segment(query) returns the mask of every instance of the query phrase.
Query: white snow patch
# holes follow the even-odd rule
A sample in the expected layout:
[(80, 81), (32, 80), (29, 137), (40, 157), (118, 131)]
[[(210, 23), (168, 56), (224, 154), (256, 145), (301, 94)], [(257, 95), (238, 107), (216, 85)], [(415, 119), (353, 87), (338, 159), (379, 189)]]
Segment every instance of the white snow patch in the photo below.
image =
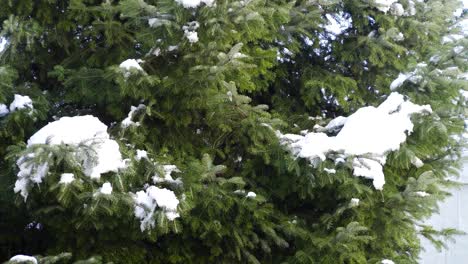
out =
[(326, 31), (327, 31), (333, 34), (338, 35), (340, 34), (349, 27), (349, 23), (345, 24), (346, 23), (339, 23), (343, 21), (340, 20), (340, 22), (335, 19), (331, 14), (327, 14), (325, 15), (328, 21), (328, 24), (324, 27)]
[(407, 80), (415, 84), (416, 84), (420, 83), (423, 78), (422, 76), (423, 68), (424, 68), (428, 67), (426, 63), (418, 63), (412, 72), (403, 73), (399, 73), (399, 76), (391, 83), (390, 88), (393, 91), (400, 87)]
[(360, 200), (361, 199), (356, 198), (352, 198), (350, 201), (350, 205), (351, 207), (355, 207), (359, 206)]
[[(118, 144), (115, 140), (111, 140), (107, 130), (107, 126), (101, 122), (95, 117), (87, 115), (85, 116), (63, 117), (56, 121), (50, 123), (42, 128), (32, 136), (27, 143), (28, 147), (39, 144), (56, 145), (65, 144), (74, 146), (78, 148), (74, 156), (82, 163), (84, 174), (92, 178), (100, 178), (101, 173), (112, 172), (116, 172), (124, 166)], [(48, 163), (36, 164), (33, 161), (36, 154), (32, 153), (17, 159), (17, 165), (20, 170), (17, 175), (18, 178), (15, 184), (14, 192), (21, 192), (21, 194), (26, 200), (31, 183), (41, 183), (48, 171)], [(92, 150), (96, 156), (94, 159), (89, 156), (89, 150)], [(80, 148), (80, 145), (85, 147), (86, 149)]]
[(159, 18), (152, 18), (148, 19), (148, 25), (151, 27), (156, 28), (160, 26), (167, 25), (170, 23), (168, 20)]
[(65, 173), (61, 174), (61, 177), (59, 183), (62, 184), (68, 184), (74, 181), (75, 180), (74, 175), (73, 173)]
[(374, 5), (378, 10), (383, 12), (385, 13), (389, 11), (393, 3), (397, 2), (397, 0), (374, 0)]
[(115, 172), (120, 168), (122, 161), (121, 155), (118, 144), (115, 140), (111, 140), (110, 136), (107, 132), (107, 126), (101, 122), (98, 118), (90, 115), (85, 116), (63, 117), (56, 121), (50, 123), (42, 128), (31, 137), (28, 141), (28, 147), (37, 144), (57, 145), (62, 144), (75, 145), (84, 144), (92, 148), (96, 153), (97, 159), (97, 163), (92, 165), (85, 161), (84, 168), (85, 174), (93, 178), (99, 178), (100, 174), (113, 171)]
[(246, 197), (249, 198), (255, 198), (257, 196), (256, 193), (250, 191), (250, 192), (247, 193)]
[(336, 158), (334, 162), (335, 162), (335, 165), (341, 163), (346, 163), (345, 159), (340, 157), (338, 158)]
[(464, 47), (462, 46), (457, 46), (453, 48), (454, 53), (458, 54), (462, 52), (464, 49)]
[(131, 106), (131, 109), (126, 118), (121, 122), (121, 126), (122, 128), (126, 128), (130, 126), (139, 126), (140, 124), (141, 123), (132, 121), (133, 116), (135, 112), (145, 108), (146, 106), (143, 104), (141, 104), (136, 107), (135, 106)]
[(10, 112), (14, 112), (13, 111), (22, 109), (26, 108), (33, 109), (33, 103), (30, 97), (17, 94), (15, 94), (14, 97), (14, 101), (9, 105)]
[(247, 58), (248, 56), (242, 53), (238, 52), (237, 52), (233, 54), (232, 57), (234, 59), (238, 59)]
[(0, 37), (0, 53), (4, 51), (5, 47), (6, 47), (7, 41), (4, 37)]
[[(352, 22), (353, 22), (351, 17), (346, 15), (342, 12), (339, 13), (327, 14), (325, 16), (327, 20), (327, 24), (325, 25), (321, 25), (325, 30), (327, 32), (332, 34), (334, 36), (329, 36), (332, 40), (336, 39), (336, 36), (340, 35), (343, 33), (352, 26)], [(325, 39), (322, 38), (321, 42), (325, 42)]]
[(401, 16), (403, 15), (405, 10), (404, 10), (403, 6), (399, 3), (393, 3), (390, 8), (390, 13), (393, 15), (397, 16)]
[(19, 158), (16, 163), (19, 169), (17, 176), (18, 179), (15, 183), (14, 192), (16, 193), (20, 192), (20, 193), (26, 201), (29, 192), (28, 190), (31, 184), (37, 184), (42, 183), (42, 179), (46, 176), (49, 170), (49, 166), (47, 162), (40, 164), (36, 164), (31, 161), (35, 157), (34, 152), (30, 154)]
[(16, 255), (9, 259), (10, 262), (24, 263), (25, 262), (31, 262), (35, 264), (39, 263), (38, 262), (36, 258), (31, 256), (23, 255)]
[(144, 62), (140, 60), (130, 59), (128, 59), (124, 61), (118, 66), (123, 70), (124, 70), (124, 77), (127, 78), (130, 76), (131, 72), (129, 72), (133, 69), (142, 72), (144, 72), (143, 68), (139, 65), (140, 62)]
[(324, 171), (328, 173), (329, 174), (335, 174), (336, 172), (336, 170), (334, 169), (324, 168)]
[(184, 34), (186, 38), (187, 38), (190, 43), (194, 43), (198, 42), (199, 38), (198, 37), (198, 33), (195, 31), (185, 31)]
[(347, 118), (342, 116), (338, 116), (329, 122), (325, 128), (328, 130), (331, 130), (339, 128), (343, 126), (346, 122)]
[(0, 117), (2, 117), (8, 114), (9, 112), (7, 105), (3, 104), (0, 104)]
[(461, 95), (467, 100), (468, 100), (468, 91), (466, 91), (461, 89), (459, 90)]
[(154, 183), (166, 182), (171, 183), (180, 184), (183, 182), (179, 179), (174, 180), (171, 175), (173, 171), (174, 172), (182, 172), (174, 165), (169, 165), (171, 164), (167, 165), (162, 165), (163, 173), (164, 171), (164, 176), (162, 177), (158, 174), (152, 177)]
[(160, 207), (164, 212), (167, 218), (171, 221), (180, 216), (177, 212), (177, 208), (179, 201), (173, 191), (163, 188), (162, 189), (155, 186), (150, 186), (144, 191), (138, 191), (134, 196), (134, 200), (135, 204), (134, 213), (137, 218), (140, 219), (140, 228), (142, 232), (148, 229), (153, 228), (155, 223), (154, 214), (157, 208)]
[(423, 166), (424, 164), (418, 157), (414, 157), (411, 159), (411, 163), (416, 167), (419, 168)]
[(380, 105), (377, 107), (370, 106), (361, 108), (347, 118), (343, 127), (336, 136), (329, 136), (324, 133), (309, 132), (305, 136), (293, 134), (282, 134), (277, 130), (277, 134), (282, 144), (288, 147), (292, 154), (298, 157), (309, 159), (313, 165), (317, 165), (317, 160), (325, 160), (326, 156), (329, 152), (342, 153), (344, 157), (353, 156), (354, 175), (374, 179), (374, 188), (381, 190), (385, 182), (383, 172), (383, 168), (388, 152), (398, 150), (401, 143), (406, 141), (407, 134), (411, 133), (413, 128), (413, 124), (410, 119), (412, 114), (419, 113), (432, 112), (429, 105), (420, 106), (405, 100), (402, 94), (394, 92)]
[[(408, 2), (408, 10), (406, 10), (405, 15), (408, 16), (414, 16), (416, 13), (416, 9), (414, 1), (410, 0)], [(417, 1), (420, 2), (419, 0)]]
[(148, 159), (147, 152), (148, 151), (142, 150), (137, 149), (136, 151), (136, 155), (135, 158), (138, 162), (139, 161), (144, 158), (147, 159)]
[(381, 264), (396, 264), (391, 260), (387, 259), (383, 259), (381, 262)]
[(100, 193), (105, 195), (109, 195), (111, 194), (113, 190), (112, 186), (109, 182), (105, 182), (99, 190)]
[(199, 23), (196, 21), (192, 21), (182, 27), (182, 28), (184, 32), (184, 35), (188, 40), (191, 44), (198, 42), (199, 38), (198, 39), (198, 34), (196, 31), (199, 27)]
[(170, 52), (178, 49), (180, 47), (177, 45), (171, 45), (169, 46), (168, 46), (167, 50)]
[(420, 197), (426, 197), (430, 195), (429, 193), (422, 191), (419, 191), (415, 192), (416, 195)]
[(203, 3), (207, 5), (208, 6), (212, 6), (214, 2), (214, 0), (175, 0), (176, 2), (180, 4), (186, 8), (195, 8), (197, 7)]
[(464, 36), (460, 34), (449, 34), (451, 35), (444, 36), (442, 40), (442, 44), (444, 44), (454, 42), (464, 38)]
[(404, 37), (403, 33), (399, 32), (393, 36), (392, 37), (393, 40), (397, 42), (405, 40), (404, 39)]
[(353, 158), (353, 169), (354, 167), (353, 175), (373, 179), (373, 184), (376, 190), (382, 190), (385, 183), (385, 179), (383, 171), (383, 164), (385, 164), (385, 160), (381, 162), (371, 159), (365, 158)]
[(400, 87), (406, 80), (412, 76), (412, 73), (399, 73), (399, 75), (390, 85), (390, 89), (393, 91)]

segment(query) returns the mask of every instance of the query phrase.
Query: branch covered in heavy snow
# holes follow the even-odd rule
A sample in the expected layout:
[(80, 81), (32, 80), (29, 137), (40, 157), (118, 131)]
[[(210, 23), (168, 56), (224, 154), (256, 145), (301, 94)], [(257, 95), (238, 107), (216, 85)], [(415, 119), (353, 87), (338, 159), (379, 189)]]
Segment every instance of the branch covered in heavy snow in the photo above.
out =
[(308, 159), (314, 164), (318, 160), (325, 160), (330, 152), (340, 153), (346, 157), (353, 157), (353, 161), (354, 175), (373, 179), (373, 184), (376, 189), (381, 190), (385, 182), (383, 171), (383, 166), (386, 161), (386, 157), (389, 152), (399, 149), (401, 143), (405, 142), (408, 134), (412, 132), (413, 128), (413, 124), (410, 118), (412, 114), (428, 112), (432, 111), (429, 105), (420, 106), (405, 100), (402, 94), (392, 93), (382, 104), (377, 107), (370, 106), (361, 108), (347, 118), (339, 117), (331, 121), (327, 127), (333, 128), (342, 127), (337, 136), (329, 136), (324, 133), (319, 133), (311, 132), (304, 135), (288, 134), (283, 135), (278, 130), (277, 134), (282, 144), (286, 146), (295, 156)]
[[(81, 162), (83, 173), (89, 177), (98, 179), (102, 173), (111, 172), (116, 172), (124, 166), (118, 144), (115, 140), (112, 140), (107, 132), (107, 126), (101, 122), (95, 117), (88, 115), (87, 116), (65, 117), (50, 123), (42, 128), (32, 136), (27, 143), (28, 148), (38, 144), (54, 145), (67, 144), (78, 148), (81, 145), (91, 149), (96, 155), (95, 159), (79, 153), (75, 153), (76, 158)], [(28, 190), (32, 184), (37, 184), (42, 182), (42, 180), (47, 174), (49, 170), (49, 164), (46, 162), (39, 164), (34, 163), (33, 160), (35, 153), (30, 153), (17, 159), (17, 165), (20, 169), (17, 175), (14, 191), (19, 192), (26, 199), (28, 195)], [(67, 183), (71, 180), (71, 176), (66, 176), (62, 182)]]

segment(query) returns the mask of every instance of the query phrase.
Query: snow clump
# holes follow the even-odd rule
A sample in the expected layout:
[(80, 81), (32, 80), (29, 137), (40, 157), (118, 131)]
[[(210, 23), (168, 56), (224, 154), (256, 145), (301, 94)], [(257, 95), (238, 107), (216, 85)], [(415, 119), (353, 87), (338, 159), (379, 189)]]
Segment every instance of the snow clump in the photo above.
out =
[(130, 126), (139, 126), (140, 124), (141, 123), (132, 121), (135, 112), (140, 110), (145, 109), (146, 106), (143, 104), (141, 104), (136, 107), (135, 106), (131, 106), (131, 109), (126, 118), (121, 122), (121, 126), (122, 128), (126, 128)]
[(142, 150), (137, 149), (136, 151), (136, 155), (135, 158), (138, 162), (139, 161), (142, 159), (148, 159), (147, 152), (148, 151)]
[(155, 219), (154, 215), (157, 208), (161, 208), (165, 214), (167, 218), (171, 221), (179, 217), (177, 210), (179, 202), (174, 192), (165, 188), (159, 188), (155, 186), (151, 185), (144, 191), (139, 191), (135, 194), (133, 194), (135, 204), (134, 211), (135, 217), (140, 220), (140, 228), (142, 232), (148, 229), (154, 228), (155, 223)]
[(257, 196), (256, 193), (250, 191), (250, 192), (247, 193), (246, 197), (249, 198), (255, 198)]
[(178, 185), (182, 184), (182, 181), (178, 178), (174, 180), (171, 175), (174, 172), (182, 172), (174, 165), (169, 164), (167, 165), (162, 165), (162, 168), (164, 175), (162, 178), (157, 172), (152, 178), (154, 183), (158, 183), (165, 182)]
[(198, 42), (199, 38), (198, 39), (198, 34), (196, 30), (199, 28), (199, 23), (196, 21), (192, 21), (182, 27), (183, 31), (184, 31), (184, 35), (188, 40), (191, 44)]
[(118, 66), (124, 71), (124, 77), (127, 78), (130, 76), (131, 72), (131, 70), (135, 70), (137, 71), (144, 72), (143, 68), (138, 64), (143, 62), (144, 61), (137, 59), (139, 60), (132, 59), (128, 59), (124, 61)]
[[(76, 152), (73, 154), (80, 164), (85, 175), (95, 179), (99, 179), (102, 173), (115, 172), (124, 167), (118, 143), (114, 140), (110, 139), (110, 135), (107, 132), (107, 126), (94, 116), (87, 115), (85, 116), (63, 117), (56, 121), (50, 123), (42, 128), (32, 136), (27, 142), (27, 147), (44, 144), (47, 145), (57, 145), (64, 144), (76, 147)], [(39, 149), (34, 153), (30, 153), (19, 158), (16, 163), (19, 168), (14, 190), (17, 194), (19, 191), (26, 201), (28, 195), (28, 191), (32, 185), (41, 183), (43, 178), (47, 175), (49, 169), (49, 165), (47, 161), (36, 163), (37, 159), (36, 152), (39, 153), (44, 149)], [(90, 149), (95, 155), (95, 157), (89, 157)]]
[(74, 181), (74, 174), (72, 173), (63, 173), (62, 175), (61, 173), (61, 177), (59, 183), (62, 184), (68, 184)]
[(99, 190), (100, 193), (105, 195), (109, 195), (111, 194), (113, 189), (111, 184), (109, 182), (105, 182)]
[(360, 200), (361, 199), (356, 198), (352, 198), (350, 201), (350, 205), (351, 207), (355, 207), (359, 206)]
[(23, 255), (16, 255), (9, 259), (9, 262), (22, 263), (26, 263), (24, 262), (30, 263), (37, 264), (38, 262), (36, 258), (31, 256)]
[(390, 8), (390, 13), (393, 15), (397, 16), (401, 16), (403, 15), (405, 11), (403, 7), (400, 3), (393, 3)]
[(33, 109), (33, 104), (31, 99), (29, 96), (25, 96), (16, 94), (14, 96), (14, 100), (10, 105), (9, 110), (10, 108), (10, 112), (12, 112), (18, 109), (18, 110), (26, 108)]
[(197, 7), (203, 3), (207, 5), (207, 6), (211, 6), (214, 4), (214, 0), (175, 0), (176, 2), (180, 4), (185, 8), (195, 8)]
[(374, 0), (374, 6), (380, 11), (385, 13), (389, 11), (392, 6), (393, 3), (397, 2), (397, 0)]
[(9, 112), (8, 107), (4, 104), (0, 104), (0, 117), (2, 117), (8, 114)]
[(370, 106), (361, 108), (345, 119), (341, 118), (339, 124), (343, 123), (343, 126), (336, 136), (329, 136), (322, 132), (309, 132), (304, 135), (290, 134), (283, 134), (278, 131), (276, 133), (282, 144), (286, 146), (293, 155), (297, 157), (309, 159), (313, 165), (317, 166), (317, 161), (324, 161), (330, 152), (339, 153), (344, 157), (352, 157), (353, 175), (373, 179), (373, 185), (378, 190), (382, 190), (385, 182), (383, 171), (383, 165), (385, 165), (387, 155), (389, 152), (398, 150), (401, 143), (405, 142), (408, 134), (412, 132), (414, 126), (411, 120), (412, 114), (419, 113), (431, 113), (432, 111), (429, 105), (420, 106), (405, 100), (403, 95), (393, 92), (384, 102), (377, 107)]

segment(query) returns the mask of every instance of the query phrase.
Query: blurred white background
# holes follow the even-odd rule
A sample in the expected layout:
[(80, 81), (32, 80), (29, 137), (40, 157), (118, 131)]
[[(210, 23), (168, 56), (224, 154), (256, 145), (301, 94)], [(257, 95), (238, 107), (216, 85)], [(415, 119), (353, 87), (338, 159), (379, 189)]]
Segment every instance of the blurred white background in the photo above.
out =
[[(467, 233), (468, 234), (468, 162), (465, 162), (459, 181), (467, 184), (459, 189), (453, 191), (453, 196), (449, 197), (447, 200), (440, 204), (440, 214), (432, 216), (428, 223), (432, 225), (437, 229), (446, 228), (456, 228)], [(421, 264), (463, 264), (468, 263), (468, 235), (463, 236), (456, 236), (456, 243), (448, 242), (448, 249), (444, 249), (441, 251), (436, 250), (428, 240), (423, 239), (423, 247), (427, 250), (421, 254)], [(466, 151), (464, 156), (468, 158), (468, 151)]]

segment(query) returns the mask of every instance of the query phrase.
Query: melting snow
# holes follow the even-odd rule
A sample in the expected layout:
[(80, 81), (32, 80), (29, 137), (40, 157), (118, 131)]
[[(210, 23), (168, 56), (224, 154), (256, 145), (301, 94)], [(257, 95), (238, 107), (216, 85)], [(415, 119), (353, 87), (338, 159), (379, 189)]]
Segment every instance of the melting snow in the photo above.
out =
[(343, 127), (336, 136), (329, 136), (324, 133), (309, 132), (305, 136), (293, 134), (281, 134), (278, 130), (277, 134), (281, 142), (288, 147), (292, 154), (298, 157), (309, 159), (314, 165), (318, 159), (324, 161), (328, 153), (333, 152), (342, 153), (345, 157), (350, 156), (354, 157), (353, 161), (354, 175), (373, 179), (373, 184), (376, 189), (381, 190), (385, 182), (382, 166), (385, 164), (387, 152), (398, 150), (401, 143), (406, 141), (407, 134), (412, 133), (413, 125), (410, 118), (412, 114), (417, 113), (431, 112), (430, 105), (420, 106), (404, 100), (403, 95), (393, 92), (379, 107), (364, 107), (359, 109), (345, 120)]

